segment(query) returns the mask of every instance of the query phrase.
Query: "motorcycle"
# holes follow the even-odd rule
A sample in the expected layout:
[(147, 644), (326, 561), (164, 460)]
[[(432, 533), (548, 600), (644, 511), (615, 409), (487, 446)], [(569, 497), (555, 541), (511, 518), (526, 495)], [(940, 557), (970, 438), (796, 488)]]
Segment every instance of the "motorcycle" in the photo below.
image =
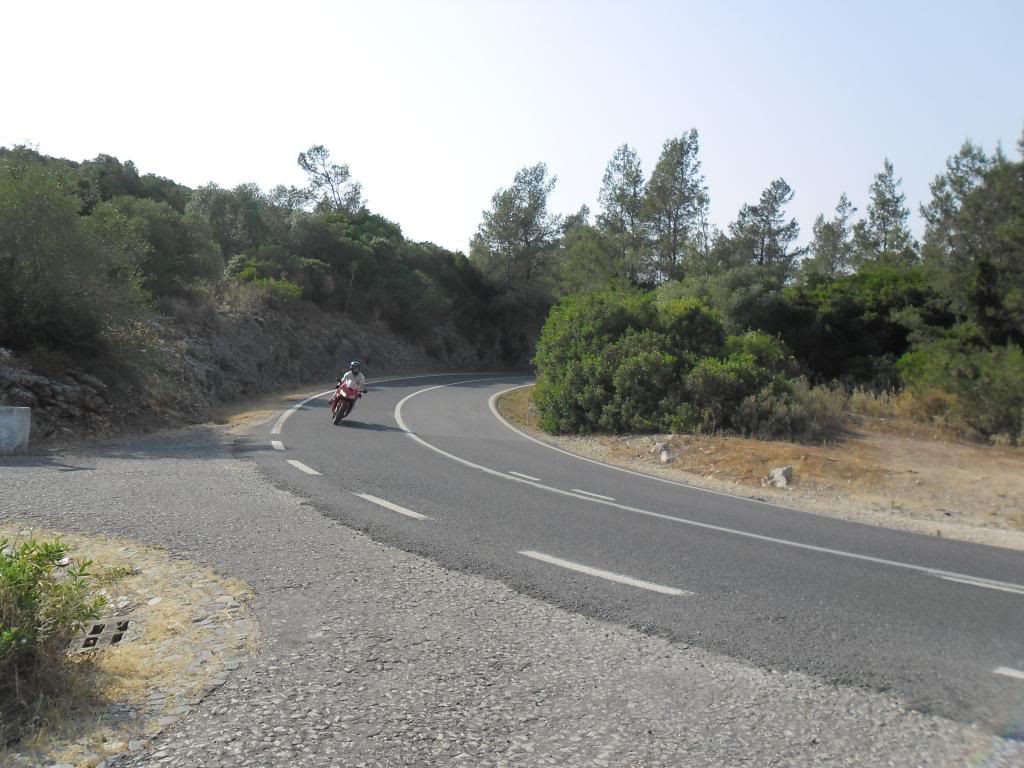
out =
[(347, 381), (339, 380), (337, 387), (330, 401), (330, 409), (332, 420), (335, 425), (339, 425), (344, 418), (350, 414), (357, 399), (367, 392), (365, 388), (361, 390), (353, 386)]

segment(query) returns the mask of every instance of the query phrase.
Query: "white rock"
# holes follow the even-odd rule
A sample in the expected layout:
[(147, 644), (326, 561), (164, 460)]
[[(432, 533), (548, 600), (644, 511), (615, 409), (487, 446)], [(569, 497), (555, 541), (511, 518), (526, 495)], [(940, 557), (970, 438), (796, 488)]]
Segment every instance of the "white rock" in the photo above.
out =
[(663, 464), (670, 464), (677, 459), (677, 454), (670, 449), (666, 449), (661, 451), (660, 456), (660, 462)]
[(764, 485), (771, 485), (778, 488), (788, 488), (793, 476), (793, 467), (788, 465), (787, 466), (772, 469), (764, 481)]

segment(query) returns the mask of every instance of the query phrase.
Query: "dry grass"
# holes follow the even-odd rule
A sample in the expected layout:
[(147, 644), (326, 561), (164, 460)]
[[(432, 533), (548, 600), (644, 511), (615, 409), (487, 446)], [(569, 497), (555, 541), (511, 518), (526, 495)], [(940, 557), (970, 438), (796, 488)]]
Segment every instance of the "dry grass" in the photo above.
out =
[[(811, 445), (712, 435), (649, 435), (554, 437), (539, 432), (528, 388), (509, 393), (499, 400), (498, 409), (510, 422), (566, 450), (617, 465), (703, 487), (775, 501), (789, 507), (869, 523), (1024, 550), (1024, 449), (953, 440), (945, 429), (916, 421), (908, 415), (903, 396), (855, 394), (842, 437), (827, 445)], [(763, 487), (762, 482), (772, 467), (794, 466), (794, 485), (786, 491)], [(662, 466), (651, 446), (667, 440), (677, 448), (678, 458), (671, 466)]]
[[(20, 762), (18, 753), (27, 753), (47, 764), (62, 763), (84, 767), (96, 762), (95, 758), (123, 750), (130, 739), (145, 739), (157, 731), (161, 711), (145, 704), (154, 691), (172, 691), (180, 695), (167, 695), (168, 707), (200, 697), (212, 679), (224, 674), (222, 647), (234, 657), (249, 650), (257, 636), (256, 624), (245, 611), (222, 611), (228, 646), (219, 646), (216, 632), (223, 624), (200, 626), (196, 620), (218, 596), (229, 595), (243, 605), (251, 595), (246, 584), (219, 576), (209, 569), (172, 557), (161, 551), (134, 543), (102, 537), (60, 533), (61, 538), (73, 547), (72, 557), (91, 560), (99, 585), (108, 596), (112, 610), (125, 597), (135, 606), (127, 617), (136, 624), (129, 641), (101, 651), (76, 654), (65, 695), (48, 703), (39, 732), (4, 752), (0, 749), (0, 765), (36, 764)], [(0, 535), (50, 539), (58, 533), (0, 523)], [(120, 709), (118, 718), (104, 716)]]
[(537, 430), (538, 412), (532, 398), (532, 387), (523, 387), (507, 393), (498, 400), (497, 406), (503, 417), (514, 424), (527, 427), (533, 430)]
[(317, 388), (297, 392), (292, 389), (279, 391), (254, 400), (223, 404), (214, 408), (211, 420), (214, 423), (226, 426), (228, 432), (232, 434), (243, 434), (276, 418), (287, 408), (325, 389), (317, 386)]

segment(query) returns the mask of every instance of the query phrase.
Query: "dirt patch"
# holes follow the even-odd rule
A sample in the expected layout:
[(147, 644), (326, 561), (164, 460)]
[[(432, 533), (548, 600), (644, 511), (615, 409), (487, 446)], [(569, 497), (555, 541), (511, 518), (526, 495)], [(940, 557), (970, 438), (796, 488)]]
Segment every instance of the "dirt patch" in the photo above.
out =
[(245, 583), (217, 575), (212, 570), (134, 542), (56, 532), (6, 522), (0, 525), (0, 537), (50, 539), (58, 536), (72, 548), (71, 556), (77, 560), (93, 560), (90, 570), (109, 600), (103, 617), (129, 620), (131, 629), (123, 642), (99, 651), (73, 652), (73, 669), (66, 699), (52, 703), (37, 734), (0, 753), (0, 764), (11, 767), (63, 764), (90, 768), (113, 756), (147, 748), (149, 739), (189, 713), (207, 695), (218, 688), (256, 645), (257, 625), (246, 605), (252, 595)]
[(325, 391), (326, 387), (317, 387), (297, 393), (293, 390), (284, 390), (249, 401), (223, 405), (214, 409), (211, 421), (224, 426), (229, 434), (238, 435), (247, 434), (253, 429), (277, 418), (283, 410), (320, 392)]
[[(509, 421), (541, 440), (582, 456), (701, 487), (769, 501), (797, 509), (867, 523), (1015, 549), (1024, 549), (1024, 449), (957, 442), (929, 427), (860, 416), (849, 417), (845, 434), (830, 445), (811, 445), (708, 435), (551, 436), (539, 430), (529, 388), (506, 393), (498, 402), (499, 410)], [(762, 485), (772, 467), (793, 466), (792, 487), (782, 490)], [(659, 452), (651, 450), (667, 441), (678, 456), (671, 465), (661, 465)]]

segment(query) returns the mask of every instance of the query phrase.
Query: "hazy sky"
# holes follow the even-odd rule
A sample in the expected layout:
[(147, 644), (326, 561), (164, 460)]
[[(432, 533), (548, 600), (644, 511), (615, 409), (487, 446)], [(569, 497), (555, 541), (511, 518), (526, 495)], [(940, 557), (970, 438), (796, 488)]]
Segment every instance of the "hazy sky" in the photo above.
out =
[(47, 154), (83, 160), (104, 152), (193, 187), (211, 181), (229, 187), (242, 182), (303, 184), (295, 155), (320, 142), (361, 181), (371, 209), (399, 222), (407, 236), (464, 251), (495, 189), (509, 185), (516, 170), (543, 160), (558, 178), (552, 208), (566, 214), (586, 203), (594, 210), (604, 168), (616, 147), (626, 141), (637, 149), (649, 174), (665, 139), (697, 127), (714, 222), (723, 227), (774, 178), (783, 176), (797, 192), (790, 211), (799, 218), (805, 240), (817, 212), (831, 210), (843, 190), (863, 210), (868, 185), (888, 155), (915, 211), (944, 162), (969, 137), (990, 151), (1000, 142), (1012, 153), (1024, 127), (1024, 2), (733, 2), (435, 1), (407, 2), (68, 2), (9, 0), (2, 8), (0, 144), (31, 143)]

